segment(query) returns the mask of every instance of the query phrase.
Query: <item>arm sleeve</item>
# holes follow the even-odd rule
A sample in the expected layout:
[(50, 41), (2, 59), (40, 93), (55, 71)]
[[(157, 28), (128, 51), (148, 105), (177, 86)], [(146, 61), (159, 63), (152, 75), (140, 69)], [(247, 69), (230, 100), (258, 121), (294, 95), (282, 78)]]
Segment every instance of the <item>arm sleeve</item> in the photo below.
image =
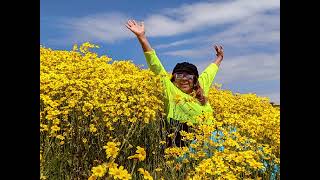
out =
[(144, 52), (144, 53), (146, 60), (147, 64), (151, 71), (152, 71), (157, 75), (161, 74), (166, 75), (166, 71), (160, 61), (155, 52), (155, 50), (150, 51)]
[(155, 50), (150, 51), (144, 52), (144, 53), (146, 60), (147, 64), (151, 71), (155, 73), (156, 75), (160, 75), (160, 80), (161, 78), (162, 85), (164, 88), (164, 94), (166, 99), (170, 98), (169, 97), (169, 89), (170, 85), (169, 85), (171, 82), (166, 71), (160, 61), (155, 52)]
[(198, 79), (201, 87), (203, 88), (205, 96), (208, 96), (209, 90), (217, 73), (219, 68), (215, 63), (211, 63), (201, 74)]

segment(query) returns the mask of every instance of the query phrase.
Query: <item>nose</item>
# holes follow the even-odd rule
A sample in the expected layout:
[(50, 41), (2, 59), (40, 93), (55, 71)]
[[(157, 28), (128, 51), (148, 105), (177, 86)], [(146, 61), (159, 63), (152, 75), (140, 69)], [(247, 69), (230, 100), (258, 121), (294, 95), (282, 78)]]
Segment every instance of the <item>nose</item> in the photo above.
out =
[(185, 76), (183, 76), (182, 78), (183, 80), (187, 80), (189, 79)]

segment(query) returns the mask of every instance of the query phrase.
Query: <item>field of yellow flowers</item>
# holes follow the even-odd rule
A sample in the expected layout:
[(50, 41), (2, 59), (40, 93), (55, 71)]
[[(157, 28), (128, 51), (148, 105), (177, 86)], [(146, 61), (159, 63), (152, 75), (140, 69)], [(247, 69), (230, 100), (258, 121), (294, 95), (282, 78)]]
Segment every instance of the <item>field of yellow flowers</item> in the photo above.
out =
[[(191, 131), (181, 133), (188, 147), (177, 148), (177, 147), (166, 148), (166, 137), (171, 137), (175, 134), (166, 134), (163, 124), (165, 120), (164, 105), (159, 77), (155, 76), (152, 72), (136, 65), (131, 61), (116, 61), (106, 56), (99, 56), (90, 49), (99, 47), (89, 43), (85, 43), (80, 46), (75, 45), (71, 51), (55, 50), (40, 46), (40, 165), (41, 179), (87, 179), (91, 180), (100, 179), (163, 179), (167, 180), (186, 179), (279, 179), (280, 173), (280, 107), (273, 107), (267, 98), (258, 97), (254, 94), (235, 94), (230, 91), (221, 89), (218, 85), (214, 85), (209, 92), (209, 101), (214, 110), (214, 114), (204, 114), (198, 118), (200, 124), (195, 126), (190, 123)], [(212, 125), (208, 125), (200, 123), (208, 116), (214, 116), (215, 121)]]

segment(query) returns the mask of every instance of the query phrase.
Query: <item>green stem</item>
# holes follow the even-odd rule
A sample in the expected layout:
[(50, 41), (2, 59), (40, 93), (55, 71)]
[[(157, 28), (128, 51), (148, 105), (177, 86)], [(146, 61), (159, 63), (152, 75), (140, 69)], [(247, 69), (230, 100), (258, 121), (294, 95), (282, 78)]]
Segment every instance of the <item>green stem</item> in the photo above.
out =
[(134, 161), (133, 167), (131, 171), (131, 175), (132, 177), (136, 164), (137, 164), (137, 160), (134, 160)]
[(129, 135), (131, 132), (134, 126), (134, 123), (132, 123), (127, 134), (124, 138), (122, 144), (121, 142), (121, 146), (119, 150), (120, 152), (121, 150), (124, 146), (127, 141), (127, 139), (129, 136)]

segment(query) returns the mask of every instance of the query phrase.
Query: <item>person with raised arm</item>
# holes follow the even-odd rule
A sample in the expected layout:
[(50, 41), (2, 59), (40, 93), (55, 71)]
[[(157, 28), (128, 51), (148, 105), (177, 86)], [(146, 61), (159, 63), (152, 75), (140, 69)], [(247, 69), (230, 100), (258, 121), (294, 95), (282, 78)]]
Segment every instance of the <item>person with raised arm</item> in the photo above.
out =
[[(215, 53), (216, 57), (204, 71), (199, 75), (196, 65), (186, 62), (177, 63), (173, 70), (171, 78), (167, 76), (168, 74), (157, 56), (155, 51), (151, 46), (146, 36), (145, 27), (143, 22), (137, 22), (134, 20), (128, 20), (125, 26), (135, 34), (143, 50), (146, 61), (148, 66), (156, 75), (160, 75), (162, 84), (164, 88), (166, 119), (166, 128), (169, 134), (174, 133), (173, 139), (167, 138), (167, 145), (170, 147), (174, 145), (180, 147), (185, 145), (181, 138), (179, 131), (183, 130), (188, 132), (188, 127), (187, 123), (196, 124), (198, 123), (197, 117), (198, 117), (204, 113), (209, 113), (213, 114), (213, 110), (208, 101), (208, 96), (209, 90), (213, 82), (220, 65), (223, 59), (224, 55), (223, 47), (220, 45), (214, 45)], [(206, 123), (210, 124), (212, 123), (212, 119), (206, 119)]]

